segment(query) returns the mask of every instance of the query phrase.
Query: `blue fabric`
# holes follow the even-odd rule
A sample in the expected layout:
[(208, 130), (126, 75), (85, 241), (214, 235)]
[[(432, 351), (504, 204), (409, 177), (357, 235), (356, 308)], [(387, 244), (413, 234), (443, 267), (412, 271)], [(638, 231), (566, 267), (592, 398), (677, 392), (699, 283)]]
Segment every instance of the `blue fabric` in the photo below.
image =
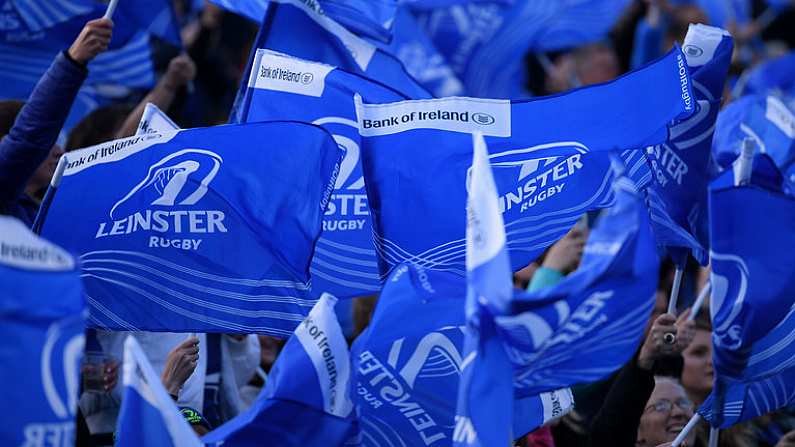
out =
[(754, 95), (742, 96), (724, 107), (718, 117), (712, 148), (714, 158), (721, 169), (728, 169), (739, 154), (744, 140), (749, 137), (756, 145), (757, 151), (769, 155), (782, 172), (785, 182), (785, 191), (791, 194), (795, 191), (795, 107), (789, 105), (776, 96)]
[(446, 57), (455, 72), (463, 82), (467, 93), (474, 96), (492, 98), (517, 98), (525, 95), (526, 82), (524, 60), (526, 53), (553, 51), (574, 47), (603, 39), (630, 2), (626, 0), (589, 0), (583, 1), (538, 0), (515, 2), (511, 5), (503, 2), (471, 3), (431, 11), (422, 19), (425, 27), (439, 51)]
[(752, 69), (747, 76), (742, 93), (745, 94), (765, 94), (777, 92), (783, 92), (791, 95), (795, 95), (795, 80), (791, 74), (795, 68), (795, 50), (783, 56), (763, 62)]
[(399, 0), (399, 4), (409, 6), (413, 9), (420, 10), (424, 10), (442, 8), (457, 5), (464, 5), (470, 3), (481, 3), (504, 4), (512, 4), (517, 0)]
[[(416, 262), (427, 269), (453, 271), (463, 276), (465, 218), (457, 211), (465, 208), (471, 141), (467, 131), (484, 131), (487, 141), (508, 233), (508, 246), (514, 271), (524, 267), (569, 230), (586, 211), (611, 205), (612, 199), (609, 183), (611, 176), (609, 157), (602, 151), (642, 147), (663, 142), (667, 136), (667, 122), (687, 116), (694, 108), (685, 76), (680, 83), (679, 64), (684, 65), (684, 56), (675, 48), (664, 59), (610, 83), (576, 90), (566, 94), (525, 101), (452, 100), (412, 101), (388, 105), (362, 104), (358, 113), (363, 135), (362, 162), (373, 221), (376, 247), (382, 274), (404, 261)], [(642, 183), (649, 173), (642, 153), (629, 150), (622, 155), (630, 167), (629, 174)], [(404, 117), (409, 124), (392, 122)], [(594, 114), (578, 112), (593, 109)], [(658, 87), (650, 92), (648, 84)], [(432, 141), (433, 152), (427, 149)]]
[(245, 446), (266, 442), (270, 445), (285, 447), (303, 447), (311, 445), (322, 445), (335, 446), (342, 445), (350, 436), (355, 428), (349, 393), (349, 381), (351, 377), (350, 362), (347, 346), (333, 309), (335, 298), (326, 295), (321, 298), (305, 320), (286, 343), (273, 367), (263, 390), (250, 408), (205, 436), (202, 441), (208, 445)]
[[(369, 42), (351, 33), (327, 16), (319, 13), (295, 0), (283, 2), (269, 2), (258, 36), (252, 47), (252, 52), (246, 72), (250, 73), (258, 49), (269, 49), (300, 58), (329, 64), (375, 80), (396, 90), (406, 97), (415, 98), (427, 98), (432, 96), (411, 77), (397, 58), (377, 48)], [(246, 113), (245, 106), (249, 101), (246, 84), (241, 84), (230, 118), (230, 122), (239, 122)], [(293, 32), (300, 28), (301, 33)]]
[[(753, 173), (750, 185), (733, 187), (734, 173), (728, 170), (710, 186), (709, 205), (712, 218), (711, 233), (712, 296), (711, 307), (713, 330), (713, 360), (715, 375), (712, 395), (698, 411), (715, 427), (726, 427), (793, 403), (793, 375), (795, 371), (795, 349), (789, 341), (795, 331), (795, 316), (791, 295), (795, 282), (791, 269), (795, 264), (795, 254), (791, 249), (795, 240), (795, 199), (782, 193), (780, 186), (768, 180), (776, 167), (766, 155), (759, 155), (754, 158)], [(765, 220), (758, 216), (771, 216)]]
[[(312, 291), (315, 297), (326, 291), (342, 299), (372, 294), (380, 289), (381, 283), (372, 238), (371, 218), (360, 160), (361, 146), (353, 100), (354, 94), (360, 94), (374, 102), (387, 102), (407, 99), (395, 91), (381, 84), (342, 70), (261, 50), (254, 61), (252, 78), (246, 96), (249, 101), (241, 110), (245, 111), (240, 119), (244, 122), (254, 122), (271, 119), (291, 119), (319, 124), (331, 132), (346, 151), (329, 205), (323, 219), (323, 231), (315, 249), (311, 270), (313, 277)], [(324, 88), (319, 97), (288, 89), (291, 85), (263, 84), (263, 73), (275, 73), (279, 70), (288, 70), (292, 72), (313, 73), (314, 81), (305, 87), (310, 90), (315, 83), (324, 83)]]
[[(687, 57), (699, 110), (690, 118), (672, 126), (668, 141), (648, 150), (648, 157), (655, 180), (646, 191), (651, 220), (658, 246), (668, 251), (679, 265), (684, 265), (688, 249), (701, 265), (707, 265), (708, 238), (706, 205), (707, 187), (712, 172), (711, 155), (712, 140), (724, 85), (731, 59), (733, 45), (731, 37), (720, 29), (699, 25), (691, 27), (685, 42), (684, 50)], [(709, 52), (711, 47), (715, 50), (710, 56)]]
[[(93, 326), (112, 329), (184, 332), (254, 332), (282, 336), (290, 334), (315, 302), (306, 295), (309, 287), (309, 264), (342, 153), (328, 132), (313, 125), (291, 122), (269, 122), (186, 130), (173, 134), (148, 134), (111, 142), (67, 154), (70, 160), (42, 233), (81, 255), (86, 292), (91, 311), (90, 321)], [(68, 224), (76, 215), (87, 224), (76, 227)], [(268, 142), (251, 146), (251, 141)]]
[(397, 11), (394, 23), (394, 37), (388, 45), (380, 44), (381, 48), (395, 56), (402, 62), (409, 74), (437, 97), (459, 96), (465, 94), (463, 85), (445, 59), (436, 49), (433, 43), (411, 13), (408, 8), (404, 6)]
[(637, 24), (633, 40), (632, 52), (630, 66), (631, 69), (636, 69), (653, 60), (660, 56), (663, 50), (664, 33), (662, 24), (661, 23), (656, 26), (652, 26), (644, 17)]
[[(20, 112), (14, 126), (7, 135), (0, 140), (0, 212), (13, 215), (23, 220), (28, 225), (32, 224), (31, 214), (35, 215), (36, 206), (28, 200), (21, 200), (27, 182), (41, 163), (45, 160), (56, 141), (74, 100), (86, 76), (86, 71), (67, 58), (63, 53), (59, 53), (50, 67), (36, 84), (25, 105)], [(0, 52), (1, 60), (4, 53)]]
[(3, 291), (0, 297), (0, 360), (4, 366), (0, 370), (0, 379), (4, 385), (0, 391), (0, 400), (13, 406), (4, 416), (4, 421), (0, 426), (0, 445), (38, 445), (46, 440), (58, 445), (69, 444), (75, 435), (75, 419), (80, 380), (79, 367), (83, 350), (84, 310), (79, 273), (71, 256), (34, 235), (22, 222), (7, 216), (0, 216), (0, 286)]
[[(590, 382), (603, 378), (622, 366), (634, 353), (642, 337), (646, 317), (653, 307), (655, 283), (659, 265), (643, 201), (625, 177), (620, 177), (614, 184), (617, 203), (598, 223), (590, 235), (580, 267), (556, 286), (532, 292), (516, 293), (505, 316), (487, 310), (494, 293), (478, 291), (480, 314), (477, 331), (468, 342), (475, 354), (464, 375), (471, 369), (468, 387), (463, 377), (458, 412), (462, 417), (457, 428), (456, 445), (503, 445), (508, 436), (503, 395), (510, 392), (518, 399), (579, 383)], [(469, 414), (461, 413), (461, 409), (469, 407)]]

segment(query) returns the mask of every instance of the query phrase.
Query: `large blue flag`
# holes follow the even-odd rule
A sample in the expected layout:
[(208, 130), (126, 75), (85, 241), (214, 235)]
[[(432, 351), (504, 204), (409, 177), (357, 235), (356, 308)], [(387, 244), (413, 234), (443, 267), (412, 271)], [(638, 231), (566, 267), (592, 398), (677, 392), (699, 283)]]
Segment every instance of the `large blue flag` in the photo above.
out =
[(194, 332), (262, 332), (280, 336), (289, 335), (315, 302), (309, 298), (309, 263), (339, 166), (341, 152), (330, 134), (315, 125), (291, 122), (270, 122), (186, 130), (168, 134), (146, 134), (106, 143), (68, 154), (67, 168), (42, 233), (80, 255), (92, 326), (122, 330)]
[(422, 18), (422, 22), (439, 51), (444, 55), (465, 86), (467, 93), (473, 96), (495, 98), (516, 98), (526, 95), (526, 85), (524, 59), (527, 53), (533, 51), (542, 52), (574, 47), (602, 39), (621, 15), (630, 2), (625, 0), (536, 0), (532, 1), (517, 1), (510, 5), (500, 1), (488, 2), (474, 2), (431, 11)]
[[(611, 83), (581, 89), (562, 95), (523, 101), (509, 101), (468, 98), (449, 98), (388, 104), (358, 104), (357, 109), (360, 132), (363, 136), (362, 161), (373, 220), (376, 248), (383, 273), (404, 261), (419, 263), (426, 269), (455, 271), (463, 276), (465, 219), (458, 211), (465, 208), (471, 132), (482, 131), (486, 136), (505, 222), (514, 271), (524, 267), (568, 231), (586, 211), (612, 204), (610, 181), (611, 174), (609, 157), (602, 151), (636, 148), (664, 142), (667, 138), (669, 121), (688, 116), (695, 109), (684, 55), (676, 48), (662, 59)], [(631, 174), (642, 178), (649, 173), (642, 151), (626, 151), (625, 158), (632, 163)], [(658, 86), (649, 92), (648, 84)]]
[[(398, 59), (364, 39), (354, 34), (324, 13), (316, 2), (303, 2), (299, 0), (273, 0), (268, 3), (259, 33), (253, 45), (248, 68), (249, 73), (254, 65), (258, 49), (269, 49), (300, 58), (329, 64), (378, 81), (398, 91), (407, 98), (431, 98), (430, 93), (411, 77)], [(249, 102), (247, 85), (241, 84), (230, 118), (234, 122), (241, 122), (241, 116), (245, 115), (245, 108)], [(301, 32), (295, 33), (298, 28)]]
[(210, 445), (237, 446), (249, 446), (264, 442), (278, 447), (303, 447), (311, 445), (337, 446), (343, 444), (351, 435), (355, 428), (350, 392), (352, 373), (347, 343), (334, 313), (336, 298), (327, 294), (322, 296), (304, 321), (299, 325), (282, 350), (269, 376), (265, 387), (250, 408), (204, 437), (203, 442)]
[(5, 403), (7, 410), (0, 428), (0, 445), (72, 445), (76, 434), (75, 423), (79, 393), (79, 366), (83, 351), (85, 320), (80, 278), (74, 258), (62, 249), (34, 235), (21, 221), (0, 215), (0, 320), (0, 380), (3, 385), (0, 391), (0, 401)]
[(711, 154), (712, 139), (733, 49), (732, 39), (727, 32), (721, 29), (699, 24), (691, 25), (684, 43), (684, 50), (692, 76), (695, 97), (698, 101), (698, 112), (688, 119), (672, 126), (668, 140), (647, 150), (654, 180), (646, 191), (652, 223), (659, 246), (667, 249), (674, 257), (677, 264), (684, 265), (688, 249), (699, 263), (706, 266), (708, 242), (706, 203), (707, 189), (712, 167)]
[(789, 193), (795, 192), (795, 103), (789, 107), (781, 98), (771, 95), (746, 95), (732, 102), (722, 109), (718, 117), (712, 149), (714, 159), (721, 168), (728, 169), (739, 154), (744, 140), (750, 138), (760, 152), (770, 156), (782, 172), (785, 182), (785, 190)]
[[(715, 376), (712, 394), (699, 411), (715, 427), (726, 427), (793, 403), (795, 396), (792, 377), (795, 373), (795, 349), (790, 341), (795, 334), (795, 309), (791, 293), (795, 285), (795, 254), (791, 248), (795, 242), (795, 199), (783, 193), (773, 162), (765, 155), (759, 155), (754, 159), (750, 185), (734, 186), (734, 170), (728, 170), (711, 184), (709, 199), (711, 222), (711, 277), (712, 291), (711, 312), (713, 328), (713, 360)], [(762, 220), (758, 216), (770, 216)]]
[(393, 27), (394, 37), (388, 45), (381, 44), (381, 48), (397, 57), (402, 62), (409, 74), (437, 97), (459, 96), (465, 93), (463, 85), (445, 59), (436, 49), (433, 43), (420, 26), (408, 8), (404, 6), (397, 11)]
[(163, 447), (199, 447), (204, 445), (180, 413), (175, 403), (162, 384), (159, 375), (155, 371), (134, 336), (129, 334), (124, 344), (123, 381), (124, 386), (123, 397), (117, 424), (115, 446), (120, 447), (150, 446)]
[(321, 125), (334, 135), (335, 140), (344, 148), (345, 154), (330, 202), (323, 219), (323, 231), (315, 249), (311, 270), (313, 277), (312, 291), (316, 297), (326, 291), (341, 299), (372, 294), (380, 289), (381, 284), (372, 237), (371, 217), (360, 160), (361, 144), (353, 99), (354, 94), (360, 94), (374, 102), (390, 102), (406, 98), (388, 87), (338, 68), (295, 58), (267, 50), (258, 50), (248, 85), (248, 103), (240, 120), (246, 122), (255, 122), (270, 119), (292, 119)]
[(793, 70), (795, 70), (795, 50), (785, 55), (761, 63), (756, 66), (740, 79), (742, 94), (760, 94), (783, 93), (795, 96), (795, 79), (792, 75)]

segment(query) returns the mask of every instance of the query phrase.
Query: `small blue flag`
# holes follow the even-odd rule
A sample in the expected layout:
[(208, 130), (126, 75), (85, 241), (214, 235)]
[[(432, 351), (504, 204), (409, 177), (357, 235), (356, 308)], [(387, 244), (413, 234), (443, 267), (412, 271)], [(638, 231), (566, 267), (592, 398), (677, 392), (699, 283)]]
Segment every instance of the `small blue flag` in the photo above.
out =
[(74, 259), (67, 252), (33, 234), (22, 222), (8, 216), (0, 216), (0, 344), (0, 380), (4, 385), (0, 391), (0, 400), (10, 406), (0, 427), (0, 445), (71, 445), (76, 434), (75, 425), (80, 383), (79, 368), (83, 350), (85, 321), (80, 276)]
[(712, 148), (715, 161), (723, 169), (728, 169), (740, 153), (743, 141), (748, 138), (752, 140), (760, 152), (769, 155), (781, 171), (785, 181), (785, 191), (791, 194), (795, 192), (795, 102), (791, 107), (775, 95), (746, 95), (735, 100), (722, 109), (718, 117)]
[(208, 445), (239, 446), (250, 446), (266, 440), (268, 444), (283, 447), (303, 447), (311, 445), (338, 446), (343, 444), (351, 435), (355, 427), (352, 402), (350, 396), (351, 368), (347, 344), (334, 312), (337, 299), (325, 293), (318, 301), (305, 320), (299, 325), (282, 350), (268, 378), (265, 387), (250, 408), (205, 436), (202, 441)]
[[(362, 162), (373, 221), (376, 248), (383, 274), (403, 261), (417, 263), (429, 270), (453, 271), (464, 277), (465, 221), (459, 211), (465, 209), (471, 132), (480, 131), (486, 136), (498, 191), (500, 208), (504, 215), (513, 270), (524, 267), (569, 230), (585, 212), (612, 204), (610, 160), (605, 151), (644, 147), (666, 141), (669, 121), (688, 116), (695, 109), (684, 57), (677, 48), (662, 59), (611, 83), (581, 89), (562, 95), (523, 101), (508, 101), (471, 98), (449, 98), (381, 104), (358, 104), (357, 109), (360, 132), (363, 137)], [(624, 158), (632, 163), (632, 176), (643, 174), (646, 164), (640, 151), (625, 151)], [(583, 110), (600, 110), (596, 115), (578, 113)]]
[(698, 112), (688, 119), (674, 124), (666, 142), (648, 149), (647, 153), (654, 180), (646, 191), (651, 220), (659, 247), (668, 250), (678, 265), (684, 265), (688, 249), (697, 261), (703, 265), (707, 263), (708, 238), (706, 205), (707, 187), (712, 169), (711, 154), (712, 139), (719, 110), (723, 89), (731, 59), (733, 44), (730, 35), (722, 29), (699, 24), (691, 25), (685, 40), (683, 48), (692, 77), (693, 87), (698, 104)]
[(129, 334), (124, 344), (123, 380), (124, 388), (120, 412), (118, 417), (115, 446), (120, 447), (148, 446), (167, 447), (201, 447), (203, 444), (190, 426), (181, 415), (176, 405), (162, 384), (159, 376), (155, 371), (134, 336)]
[[(713, 359), (715, 377), (712, 394), (699, 411), (714, 427), (726, 427), (793, 403), (795, 394), (792, 378), (795, 373), (795, 349), (789, 341), (795, 333), (795, 313), (791, 293), (795, 285), (792, 269), (795, 264), (795, 254), (791, 249), (795, 241), (795, 199), (784, 194), (769, 173), (776, 170), (775, 165), (765, 154), (754, 157), (750, 184), (735, 186), (735, 172), (729, 169), (711, 184), (709, 199), (711, 222), (711, 277), (712, 291), (711, 312), (713, 328)], [(766, 220), (758, 216), (772, 216)]]
[(491, 98), (516, 98), (527, 96), (524, 60), (526, 53), (552, 51), (575, 47), (602, 39), (621, 16), (630, 0), (584, 0), (575, 1), (553, 0), (535, 0), (531, 1), (499, 2), (473, 2), (430, 11), (421, 18), (421, 22), (436, 46), (449, 62), (470, 95)]
[[(274, 0), (269, 3), (258, 35), (253, 46), (247, 72), (251, 72), (258, 49), (269, 49), (300, 58), (332, 65), (380, 82), (401, 93), (404, 97), (418, 99), (431, 97), (430, 93), (411, 77), (398, 59), (364, 39), (354, 34), (324, 13), (316, 2), (304, 3), (298, 0)], [(240, 122), (245, 113), (242, 109), (249, 101), (246, 95), (248, 91), (246, 84), (241, 84), (230, 118), (234, 122)], [(295, 33), (298, 28), (301, 32)]]
[[(278, 336), (288, 336), (315, 303), (309, 296), (309, 263), (339, 166), (341, 152), (329, 133), (314, 125), (291, 122), (261, 123), (185, 130), (174, 133), (141, 135), (103, 144), (68, 154), (67, 168), (42, 233), (80, 255), (91, 326), (110, 329), (185, 332), (263, 332)], [(77, 220), (81, 225), (68, 224)]]

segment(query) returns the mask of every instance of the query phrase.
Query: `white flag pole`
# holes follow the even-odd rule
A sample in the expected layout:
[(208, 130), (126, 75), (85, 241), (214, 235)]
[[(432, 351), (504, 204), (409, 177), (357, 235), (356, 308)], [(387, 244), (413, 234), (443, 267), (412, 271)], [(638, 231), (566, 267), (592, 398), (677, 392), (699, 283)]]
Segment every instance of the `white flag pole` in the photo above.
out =
[(679, 294), (682, 280), (684, 272), (684, 267), (681, 266), (677, 266), (675, 272), (671, 294), (669, 300), (667, 312), (672, 315), (676, 315), (676, 311)]
[(675, 439), (671, 445), (671, 447), (679, 447), (690, 433), (696, 426), (701, 419), (700, 414), (696, 413), (688, 422), (687, 424)]
[(741, 154), (734, 163), (733, 167), (735, 180), (735, 187), (749, 183), (751, 178), (754, 153), (756, 149), (756, 144), (754, 140), (750, 138), (743, 139)]
[(118, 4), (119, 0), (110, 0), (103, 18), (108, 19), (112, 19), (112, 17)]
[(718, 447), (719, 435), (719, 430), (718, 428), (710, 427), (710, 432), (708, 444), (709, 447)]
[(36, 235), (41, 234), (42, 227), (47, 215), (50, 206), (61, 182), (62, 177), (68, 162), (66, 154), (65, 154), (60, 157), (54, 173), (44, 197), (39, 207), (32, 226), (32, 230)]
[(707, 282), (702, 289), (692, 307), (691, 313), (688, 317), (688, 321), (694, 321), (701, 309), (706, 298), (711, 292), (711, 283)]

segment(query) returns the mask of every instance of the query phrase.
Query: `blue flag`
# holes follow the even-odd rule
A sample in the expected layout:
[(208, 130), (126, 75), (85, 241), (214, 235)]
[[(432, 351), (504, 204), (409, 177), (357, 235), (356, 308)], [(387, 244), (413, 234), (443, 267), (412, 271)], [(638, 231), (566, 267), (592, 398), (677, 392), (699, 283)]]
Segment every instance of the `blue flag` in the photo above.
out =
[(83, 351), (85, 322), (79, 272), (73, 257), (60, 248), (33, 234), (22, 222), (8, 216), (0, 216), (0, 325), (1, 345), (0, 350), (0, 379), (4, 385), (0, 393), (0, 401), (9, 405), (0, 428), (0, 445), (43, 445), (50, 442), (54, 445), (71, 445), (76, 434), (75, 423), (79, 393), (79, 366)]
[(422, 23), (439, 50), (450, 63), (454, 71), (464, 83), (467, 93), (474, 96), (493, 98), (516, 98), (526, 96), (526, 86), (524, 59), (528, 52), (544, 52), (574, 47), (603, 39), (630, 2), (626, 0), (536, 0), (532, 1), (517, 1), (510, 4), (503, 2), (474, 2), (431, 11), (422, 18)]
[(167, 133), (167, 132), (180, 130), (179, 126), (175, 123), (161, 110), (155, 105), (151, 103), (147, 103), (136, 131), (136, 135), (151, 133)]
[(340, 151), (329, 133), (314, 125), (291, 122), (271, 122), (186, 130), (168, 134), (148, 134), (110, 142), (68, 154), (68, 167), (41, 233), (80, 255), (91, 326), (111, 329), (186, 332), (255, 332), (283, 336), (290, 334), (315, 302), (309, 298), (309, 263), (339, 166)]
[(752, 139), (759, 151), (770, 156), (784, 175), (786, 193), (795, 193), (795, 108), (795, 104), (789, 106), (777, 96), (769, 95), (746, 95), (732, 102), (722, 109), (718, 117), (712, 149), (714, 159), (723, 170), (729, 168), (740, 153), (743, 141), (748, 138)]
[[(300, 58), (329, 64), (375, 80), (392, 88), (409, 98), (428, 98), (432, 96), (411, 77), (397, 58), (352, 33), (324, 13), (316, 3), (306, 4), (298, 0), (274, 0), (269, 3), (258, 35), (253, 46), (248, 73), (254, 65), (257, 49), (269, 49)], [(250, 101), (246, 94), (249, 89), (242, 83), (229, 121), (239, 122), (246, 113), (245, 108)], [(300, 29), (301, 33), (296, 33), (295, 29)]]
[(338, 68), (295, 58), (267, 50), (259, 50), (255, 59), (246, 94), (250, 101), (244, 109), (245, 113), (240, 119), (245, 122), (254, 122), (271, 119), (290, 119), (314, 123), (327, 129), (344, 150), (345, 154), (330, 202), (323, 219), (323, 231), (315, 249), (311, 270), (313, 277), (312, 291), (315, 297), (326, 291), (342, 299), (372, 294), (380, 289), (381, 284), (373, 242), (370, 212), (360, 160), (361, 144), (353, 100), (354, 94), (360, 94), (376, 102), (390, 102), (406, 98), (388, 87)]
[(463, 85), (445, 59), (436, 49), (433, 43), (420, 26), (407, 7), (400, 7), (396, 14), (394, 24), (394, 36), (390, 43), (379, 47), (398, 58), (403, 64), (411, 76), (437, 97), (459, 96), (465, 93)]
[(282, 350), (261, 393), (251, 407), (204, 437), (203, 442), (209, 445), (238, 446), (248, 446), (263, 442), (280, 447), (303, 447), (311, 445), (337, 446), (343, 444), (351, 435), (355, 427), (350, 396), (351, 367), (347, 344), (334, 314), (336, 298), (327, 294), (322, 296), (304, 321), (299, 325)]
[(795, 68), (795, 50), (785, 55), (761, 63), (754, 67), (748, 74), (743, 76), (740, 81), (742, 87), (741, 94), (759, 94), (784, 93), (795, 97), (795, 80), (791, 74)]
[(180, 413), (176, 405), (162, 384), (159, 376), (154, 370), (134, 336), (129, 334), (124, 344), (123, 380), (124, 386), (123, 397), (117, 424), (115, 446), (120, 447), (148, 446), (167, 447), (202, 447), (202, 443)]
[[(712, 291), (711, 312), (713, 328), (713, 360), (715, 376), (712, 394), (699, 411), (714, 427), (726, 427), (790, 404), (795, 394), (792, 378), (795, 373), (795, 349), (789, 341), (795, 332), (795, 313), (791, 293), (795, 285), (792, 269), (795, 264), (795, 254), (791, 249), (795, 240), (795, 199), (782, 193), (780, 185), (771, 173), (777, 169), (766, 155), (758, 155), (753, 162), (753, 170), (750, 185), (733, 186), (734, 172), (729, 169), (711, 184), (709, 199), (711, 222), (711, 277)], [(766, 220), (758, 216), (772, 216)]]
[(730, 35), (724, 30), (699, 24), (690, 26), (683, 47), (692, 76), (695, 97), (698, 101), (698, 112), (688, 119), (672, 126), (668, 140), (664, 143), (648, 149), (647, 154), (655, 180), (646, 191), (651, 220), (659, 246), (668, 250), (679, 265), (684, 265), (689, 249), (694, 258), (704, 266), (707, 262), (708, 237), (706, 205), (707, 187), (711, 172), (711, 152), (712, 140), (724, 85), (731, 59), (733, 44)]
[[(465, 209), (470, 143), (468, 132), (481, 131), (486, 137), (499, 193), (514, 270), (524, 267), (569, 230), (586, 211), (611, 205), (612, 201), (610, 160), (605, 151), (642, 147), (666, 141), (669, 121), (688, 116), (694, 108), (684, 57), (677, 48), (659, 61), (608, 84), (581, 89), (562, 95), (526, 101), (507, 101), (470, 98), (449, 98), (388, 104), (359, 104), (357, 110), (360, 132), (363, 136), (362, 163), (373, 220), (376, 248), (383, 273), (404, 261), (418, 263), (427, 269), (453, 271), (463, 276), (465, 219), (458, 211)], [(647, 167), (640, 151), (627, 151), (623, 156), (632, 163), (632, 176), (639, 176)], [(598, 114), (581, 113), (584, 110), (599, 110)], [(651, 93), (647, 87), (652, 84), (658, 87)]]

